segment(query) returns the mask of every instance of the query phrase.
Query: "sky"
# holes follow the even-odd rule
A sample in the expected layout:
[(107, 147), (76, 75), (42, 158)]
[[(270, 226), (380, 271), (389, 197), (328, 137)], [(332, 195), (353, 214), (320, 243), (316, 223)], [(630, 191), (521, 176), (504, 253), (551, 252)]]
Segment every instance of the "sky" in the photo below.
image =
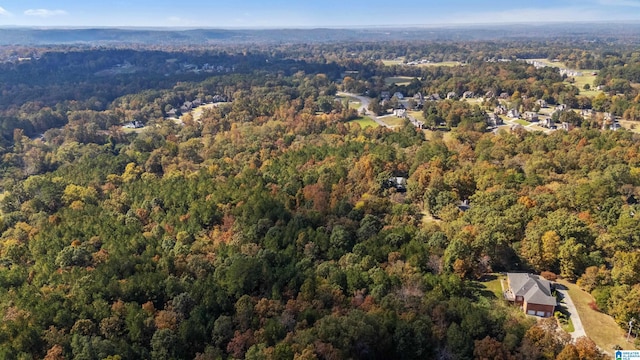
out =
[(543, 0), (531, 1), (509, 0), (404, 0), (400, 1), (380, 0), (180, 0), (0, 0), (0, 26), (120, 27), (189, 27), (232, 28), (363, 27), (392, 26), (424, 26), (501, 23), (570, 22), (598, 21), (603, 22), (640, 21), (640, 0)]

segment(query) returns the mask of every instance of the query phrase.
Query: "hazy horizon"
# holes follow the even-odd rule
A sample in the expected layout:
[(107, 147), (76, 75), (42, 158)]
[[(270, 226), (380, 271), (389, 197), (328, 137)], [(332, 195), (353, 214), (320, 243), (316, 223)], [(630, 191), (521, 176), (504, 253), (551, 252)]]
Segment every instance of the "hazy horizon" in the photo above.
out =
[(117, 0), (97, 3), (74, 0), (58, 0), (53, 7), (49, 0), (25, 0), (15, 4), (0, 1), (0, 27), (19, 27), (120, 28), (124, 27), (147, 28), (207, 28), (240, 29), (327, 28), (419, 27), (513, 24), (603, 22), (627, 22), (640, 20), (640, 0), (563, 0), (559, 1), (542, 0), (534, 4), (523, 5), (503, 0), (480, 3), (468, 0), (451, 0), (447, 2), (408, 0), (398, 5), (380, 0), (342, 2), (337, 0), (328, 0), (321, 3), (311, 3), (282, 0), (266, 3), (254, 0), (212, 3), (202, 0), (186, 2), (139, 0)]

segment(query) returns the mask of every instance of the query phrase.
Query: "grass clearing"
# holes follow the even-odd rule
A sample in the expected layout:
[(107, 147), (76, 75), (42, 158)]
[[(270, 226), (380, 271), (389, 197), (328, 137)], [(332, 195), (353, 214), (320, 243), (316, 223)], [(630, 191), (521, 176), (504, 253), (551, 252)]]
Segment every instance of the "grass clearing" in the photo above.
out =
[(344, 96), (336, 96), (336, 99), (343, 103), (344, 105), (344, 100), (348, 100), (348, 105), (350, 109), (354, 109), (358, 110), (361, 106), (362, 105), (359, 99), (355, 98), (356, 97)]
[(383, 58), (382, 63), (386, 66), (400, 65), (404, 63), (405, 59), (404, 57), (399, 57), (401, 58), (391, 59), (384, 59)]
[(480, 279), (480, 283), (484, 288), (492, 293), (498, 299), (503, 299), (503, 292), (502, 288), (501, 281), (506, 281), (506, 277), (498, 273), (493, 274), (489, 274)]
[(519, 119), (515, 119), (517, 120), (513, 120), (513, 122), (519, 124), (523, 126), (527, 126), (531, 123), (525, 120)]
[(406, 85), (409, 85), (412, 80), (416, 78), (414, 77), (400, 76), (397, 76), (393, 77), (389, 77), (385, 78), (385, 83), (388, 87), (389, 86), (394, 84), (400, 86)]
[(382, 117), (378, 119), (393, 128), (403, 126), (406, 120), (403, 118), (399, 118), (395, 116), (385, 116), (387, 117)]
[(528, 60), (539, 62), (549, 67), (563, 68), (567, 68), (566, 64), (562, 62), (556, 61), (558, 62), (554, 62), (547, 59), (525, 59)]
[(408, 111), (409, 116), (410, 116), (420, 121), (425, 121), (422, 111)]
[(348, 122), (349, 124), (354, 123), (359, 124), (361, 128), (376, 127), (380, 126), (374, 120), (367, 116), (363, 116), (353, 120), (352, 120)]
[(442, 220), (434, 218), (428, 211), (422, 211), (421, 214), (422, 215), (421, 219), (423, 224), (434, 223), (440, 223)]
[(358, 110), (361, 106), (361, 102), (349, 101), (349, 108), (352, 109)]
[(419, 67), (436, 67), (440, 66), (445, 67), (451, 67), (460, 66), (464, 65), (461, 62), (457, 61), (445, 61), (443, 62), (433, 62), (422, 64), (416, 65)]
[(590, 338), (602, 349), (611, 354), (614, 345), (619, 345), (626, 350), (631, 350), (635, 349), (634, 344), (626, 342), (626, 335), (623, 329), (619, 327), (612, 317), (598, 311), (592, 309), (589, 305), (590, 302), (594, 301), (591, 295), (581, 289), (576, 285), (563, 280), (557, 281), (568, 288), (568, 292), (577, 310), (587, 335)]
[(640, 133), (640, 123), (636, 122), (637, 121), (623, 120), (619, 120), (620, 125), (624, 128), (628, 130), (636, 133)]
[[(584, 75), (573, 77), (573, 82), (566, 81), (567, 84), (571, 84), (577, 87), (580, 91), (580, 95), (590, 97), (594, 97), (603, 91), (595, 90), (594, 81), (596, 79), (596, 75), (592, 75), (598, 71), (596, 70), (580, 70)], [(587, 84), (589, 84), (591, 88), (590, 90), (585, 90), (584, 87)]]

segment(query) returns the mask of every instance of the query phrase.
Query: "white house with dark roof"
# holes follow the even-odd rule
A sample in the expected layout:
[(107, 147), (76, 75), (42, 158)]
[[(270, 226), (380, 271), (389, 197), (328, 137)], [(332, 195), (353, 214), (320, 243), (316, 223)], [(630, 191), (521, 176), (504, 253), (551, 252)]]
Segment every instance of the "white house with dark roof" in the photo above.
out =
[(551, 283), (547, 280), (537, 275), (525, 273), (507, 273), (507, 288), (504, 293), (506, 299), (522, 306), (523, 309), (526, 314), (542, 317), (549, 317), (553, 316), (557, 301), (551, 292)]

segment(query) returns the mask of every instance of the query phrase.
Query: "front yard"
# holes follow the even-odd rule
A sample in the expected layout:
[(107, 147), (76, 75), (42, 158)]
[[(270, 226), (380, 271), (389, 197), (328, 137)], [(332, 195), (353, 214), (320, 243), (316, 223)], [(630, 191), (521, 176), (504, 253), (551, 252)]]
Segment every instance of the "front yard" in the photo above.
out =
[(627, 350), (635, 350), (634, 344), (626, 342), (626, 334), (610, 316), (592, 309), (589, 304), (593, 299), (590, 294), (582, 290), (576, 285), (562, 280), (557, 281), (568, 288), (568, 292), (571, 297), (578, 312), (587, 336), (593, 340), (600, 348), (612, 354), (614, 345), (618, 345)]

